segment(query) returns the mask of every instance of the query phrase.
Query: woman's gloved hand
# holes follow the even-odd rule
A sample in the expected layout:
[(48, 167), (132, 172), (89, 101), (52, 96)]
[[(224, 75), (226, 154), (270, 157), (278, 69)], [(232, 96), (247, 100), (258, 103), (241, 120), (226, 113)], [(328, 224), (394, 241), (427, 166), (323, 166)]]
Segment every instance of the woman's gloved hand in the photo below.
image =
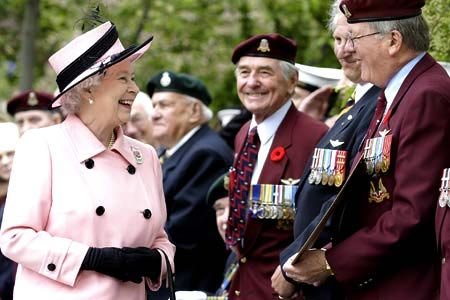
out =
[(131, 281), (139, 284), (142, 280), (142, 277), (149, 277), (151, 280), (156, 281), (160, 275), (161, 269), (161, 255), (157, 250), (144, 247), (132, 248), (127, 247), (123, 248), (108, 247), (104, 248), (98, 248), (90, 247), (85, 257), (81, 266), (81, 270), (91, 270), (116, 278), (122, 281)]
[(141, 275), (142, 276), (149, 277), (153, 281), (157, 281), (160, 275), (161, 271), (161, 255), (158, 250), (144, 247), (131, 248), (125, 247), (121, 249), (126, 253), (126, 259), (127, 263), (131, 269), (131, 271)]

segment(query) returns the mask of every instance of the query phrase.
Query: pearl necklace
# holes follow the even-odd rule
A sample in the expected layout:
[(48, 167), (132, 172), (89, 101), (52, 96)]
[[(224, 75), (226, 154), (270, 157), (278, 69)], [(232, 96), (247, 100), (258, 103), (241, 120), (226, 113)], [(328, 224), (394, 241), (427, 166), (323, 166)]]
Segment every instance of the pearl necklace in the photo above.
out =
[(108, 145), (108, 149), (111, 149), (115, 142), (116, 138), (114, 131), (113, 131)]

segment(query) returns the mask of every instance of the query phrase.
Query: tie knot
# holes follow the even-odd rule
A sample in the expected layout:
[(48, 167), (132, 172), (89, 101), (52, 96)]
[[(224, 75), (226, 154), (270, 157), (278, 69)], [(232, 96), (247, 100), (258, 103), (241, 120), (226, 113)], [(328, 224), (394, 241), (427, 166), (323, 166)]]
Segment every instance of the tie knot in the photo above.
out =
[(377, 106), (382, 106), (386, 107), (387, 102), (386, 98), (384, 94), (384, 92), (381, 92), (378, 98), (378, 101)]
[(248, 135), (247, 139), (248, 143), (252, 144), (256, 144), (259, 139), (257, 131), (257, 127), (255, 125), (255, 127), (251, 129)]

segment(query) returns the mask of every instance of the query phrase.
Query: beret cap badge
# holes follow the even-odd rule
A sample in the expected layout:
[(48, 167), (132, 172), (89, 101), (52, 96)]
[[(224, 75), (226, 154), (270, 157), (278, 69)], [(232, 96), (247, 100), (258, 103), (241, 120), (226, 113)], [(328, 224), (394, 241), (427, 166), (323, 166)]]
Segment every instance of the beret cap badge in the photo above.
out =
[(271, 52), (270, 51), (269, 43), (267, 39), (261, 39), (259, 46), (257, 49), (257, 51), (263, 52), (263, 53), (267, 52)]
[(30, 92), (29, 96), (27, 100), (27, 104), (30, 106), (36, 106), (39, 102), (37, 98), (35, 93), (34, 92)]
[(169, 72), (164, 72), (162, 75), (160, 82), (161, 86), (166, 87), (170, 85), (171, 84), (171, 80)]
[(342, 7), (342, 9), (346, 18), (350, 18), (352, 15), (348, 8), (346, 4), (343, 4)]

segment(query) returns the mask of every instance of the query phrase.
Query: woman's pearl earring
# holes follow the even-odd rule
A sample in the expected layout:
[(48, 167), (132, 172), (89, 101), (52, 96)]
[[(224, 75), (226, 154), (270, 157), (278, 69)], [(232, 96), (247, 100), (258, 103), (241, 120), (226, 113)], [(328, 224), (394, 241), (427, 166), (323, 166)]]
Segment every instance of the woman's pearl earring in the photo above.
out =
[(88, 101), (91, 106), (94, 102), (94, 100), (90, 98), (89, 97)]

